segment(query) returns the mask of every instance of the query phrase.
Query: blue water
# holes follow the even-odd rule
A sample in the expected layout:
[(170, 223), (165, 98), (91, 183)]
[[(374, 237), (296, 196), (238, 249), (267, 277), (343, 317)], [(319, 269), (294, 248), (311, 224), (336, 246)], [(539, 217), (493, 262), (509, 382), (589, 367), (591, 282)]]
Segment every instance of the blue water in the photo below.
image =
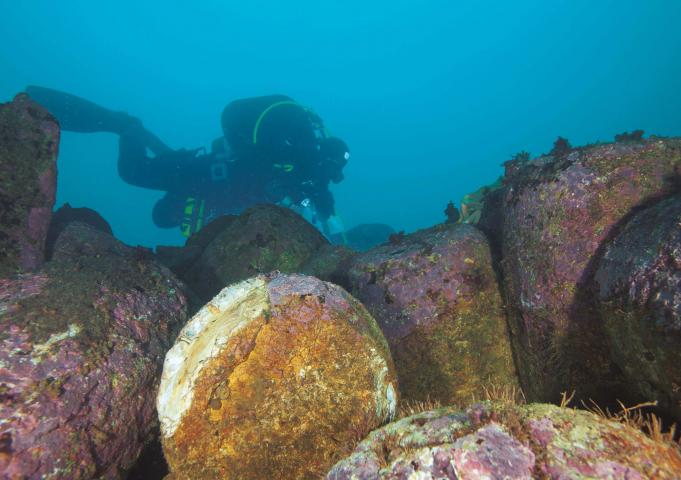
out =
[[(0, 0), (0, 101), (8, 101), (29, 83), (64, 90), (138, 117), (173, 148), (207, 146), (220, 134), (219, 116), (225, 104), (236, 98), (283, 92), (318, 111), (334, 134), (346, 140), (353, 152), (343, 183), (333, 187), (339, 212), (348, 227), (365, 222), (383, 222), (406, 232), (442, 221), (446, 203), (495, 180), (502, 172), (501, 163), (517, 151), (547, 152), (559, 134), (575, 145), (608, 139), (625, 130), (640, 129), (660, 135), (681, 135), (681, 1), (641, 0), (421, 1), (378, 0), (220, 1), (187, 2)], [(114, 135), (63, 133), (59, 163), (58, 203), (95, 208), (110, 222), (116, 235), (129, 245), (182, 244), (180, 231), (154, 228), (150, 216), (152, 205), (163, 194), (124, 184), (116, 174), (117, 139)]]

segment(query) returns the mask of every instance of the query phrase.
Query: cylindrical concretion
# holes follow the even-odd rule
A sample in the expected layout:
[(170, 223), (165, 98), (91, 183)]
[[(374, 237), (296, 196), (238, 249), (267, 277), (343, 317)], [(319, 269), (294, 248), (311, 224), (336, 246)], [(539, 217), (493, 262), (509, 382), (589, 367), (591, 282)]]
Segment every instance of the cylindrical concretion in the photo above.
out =
[(366, 433), (394, 415), (396, 407), (396, 376), (387, 344), (376, 323), (360, 303), (339, 287), (308, 276), (275, 274), (253, 278), (226, 288), (200, 310), (184, 328), (166, 358), (157, 404), (161, 424), (164, 452), (172, 473), (179, 478), (319, 478)]

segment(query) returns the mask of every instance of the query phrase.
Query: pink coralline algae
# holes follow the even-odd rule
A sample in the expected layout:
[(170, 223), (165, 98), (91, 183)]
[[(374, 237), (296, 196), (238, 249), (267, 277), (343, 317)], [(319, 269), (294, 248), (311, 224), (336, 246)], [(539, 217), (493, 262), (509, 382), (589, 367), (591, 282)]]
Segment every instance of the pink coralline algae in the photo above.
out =
[(537, 478), (571, 479), (575, 478), (606, 479), (643, 479), (668, 480), (677, 479), (681, 466), (681, 456), (674, 446), (649, 439), (640, 432), (629, 427), (586, 412), (544, 404), (516, 405), (486, 402), (461, 410), (449, 407), (413, 415), (374, 431), (347, 457), (336, 464), (326, 476), (327, 480), (427, 479), (493, 479), (526, 480)]
[(121, 478), (136, 459), (155, 426), (154, 402), (164, 356), (186, 318), (186, 302), (181, 285), (168, 270), (104, 233), (84, 224), (73, 223), (57, 239), (53, 258), (38, 272), (0, 280), (0, 478), (54, 479)]
[(3, 220), (0, 226), (0, 277), (23, 271), (32, 271), (39, 267), (44, 260), (44, 245), (55, 199), (57, 170), (56, 161), (59, 142), (59, 128), (57, 122), (47, 111), (24, 94), (20, 94), (10, 103), (0, 104), (0, 215)]
[(522, 385), (529, 399), (556, 402), (561, 391), (574, 390), (583, 398), (601, 398), (620, 394), (624, 381), (612, 359), (596, 299), (597, 293), (593, 278), (604, 246), (634, 209), (663, 198), (675, 190), (673, 178), (681, 167), (681, 140), (652, 138), (644, 141), (589, 146), (573, 150), (558, 158), (547, 156), (530, 161), (505, 182), (503, 206), (502, 266), (510, 329)]
[(676, 195), (637, 212), (606, 247), (595, 275), (600, 308), (614, 360), (624, 373), (630, 394), (642, 400), (654, 400), (669, 414), (681, 420), (681, 298), (681, 196)]
[(484, 235), (472, 225), (442, 225), (404, 236), (399, 243), (380, 246), (356, 257), (348, 273), (352, 293), (363, 303), (376, 319), (389, 342), (398, 373), (400, 388), (404, 398), (414, 400), (436, 399), (444, 403), (469, 402), (472, 396), (480, 396), (484, 385), (491, 382), (500, 385), (516, 385), (517, 381), (500, 294), (487, 241)]

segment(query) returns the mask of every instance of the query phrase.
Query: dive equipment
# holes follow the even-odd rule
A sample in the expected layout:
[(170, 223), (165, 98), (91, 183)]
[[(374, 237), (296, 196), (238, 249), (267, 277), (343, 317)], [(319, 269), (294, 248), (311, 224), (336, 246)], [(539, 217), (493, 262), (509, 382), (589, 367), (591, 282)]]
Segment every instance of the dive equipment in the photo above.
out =
[(225, 181), (227, 178), (227, 167), (226, 163), (222, 162), (211, 163), (210, 167), (211, 181)]
[(271, 110), (280, 106), (289, 105), (298, 107), (305, 111), (308, 115), (314, 131), (317, 138), (326, 138), (329, 136), (321, 118), (313, 110), (298, 103), (292, 100), (281, 100), (283, 101), (276, 102), (270, 105), (264, 110), (260, 114), (257, 119), (254, 126), (252, 138), (252, 144), (257, 144), (260, 126), (263, 120)]
[(260, 114), (255, 123), (253, 131), (252, 143), (257, 145), (257, 138), (261, 123), (267, 114), (273, 109), (280, 106), (286, 105), (299, 106), (300, 108), (304, 108), (296, 102), (291, 100), (285, 100), (274, 103), (269, 106)]
[(285, 173), (289, 173), (294, 170), (294, 165), (290, 164), (282, 164), (274, 163), (273, 166), (275, 169), (279, 169), (285, 172)]
[(183, 212), (183, 217), (180, 229), (183, 236), (187, 238), (201, 229), (203, 225), (205, 205), (205, 200), (192, 197), (187, 198)]

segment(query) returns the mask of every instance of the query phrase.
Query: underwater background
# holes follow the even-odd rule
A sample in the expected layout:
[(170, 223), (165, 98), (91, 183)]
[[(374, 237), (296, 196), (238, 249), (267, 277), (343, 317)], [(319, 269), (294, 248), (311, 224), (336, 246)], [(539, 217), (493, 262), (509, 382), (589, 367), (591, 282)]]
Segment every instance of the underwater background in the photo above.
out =
[[(225, 104), (237, 98), (275, 93), (288, 95), (318, 111), (333, 134), (346, 140), (352, 153), (342, 184), (332, 186), (338, 211), (348, 228), (360, 223), (381, 222), (407, 232), (443, 221), (445, 204), (494, 181), (503, 171), (500, 164), (522, 149), (537, 155), (549, 151), (558, 134), (575, 145), (612, 140), (615, 134), (636, 129), (663, 136), (681, 133), (681, 1), (440, 1), (325, 1), (171, 2), (10, 1), (0, 0), (0, 101), (6, 102), (30, 83), (63, 90), (135, 116), (173, 148), (210, 147), (211, 141), (221, 135), (219, 117)], [(61, 133), (57, 203), (94, 208), (109, 221), (117, 238), (131, 245), (183, 244), (180, 231), (156, 229), (150, 219), (151, 208), (162, 193), (133, 187), (121, 181), (116, 172), (117, 138), (114, 134)]]

